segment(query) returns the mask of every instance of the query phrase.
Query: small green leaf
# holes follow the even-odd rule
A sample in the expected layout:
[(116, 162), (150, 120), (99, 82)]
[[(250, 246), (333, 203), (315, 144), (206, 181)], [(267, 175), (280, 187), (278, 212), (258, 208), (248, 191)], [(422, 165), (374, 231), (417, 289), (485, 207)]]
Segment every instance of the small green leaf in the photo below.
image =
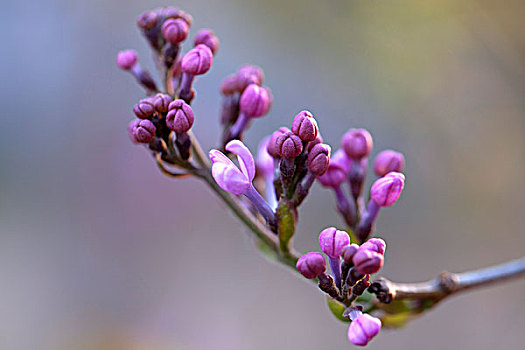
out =
[(328, 306), (333, 315), (339, 320), (345, 322), (349, 323), (350, 319), (346, 317), (343, 317), (342, 315), (346, 308), (346, 306), (335, 300), (327, 296), (326, 298), (327, 300)]

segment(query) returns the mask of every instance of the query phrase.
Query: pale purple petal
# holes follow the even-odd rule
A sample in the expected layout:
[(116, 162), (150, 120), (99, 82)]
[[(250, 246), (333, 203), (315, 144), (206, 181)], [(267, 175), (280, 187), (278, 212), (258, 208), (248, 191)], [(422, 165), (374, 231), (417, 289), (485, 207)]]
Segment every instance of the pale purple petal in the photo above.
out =
[(220, 187), (226, 191), (238, 195), (243, 194), (248, 189), (251, 184), (251, 180), (242, 172), (237, 167), (232, 161), (221, 152), (217, 150), (210, 150), (209, 155), (212, 162), (212, 176)]
[(235, 154), (238, 158), (239, 164), (243, 173), (244, 173), (251, 183), (255, 176), (255, 164), (253, 156), (249, 150), (241, 141), (237, 140), (232, 140), (226, 145), (225, 149)]

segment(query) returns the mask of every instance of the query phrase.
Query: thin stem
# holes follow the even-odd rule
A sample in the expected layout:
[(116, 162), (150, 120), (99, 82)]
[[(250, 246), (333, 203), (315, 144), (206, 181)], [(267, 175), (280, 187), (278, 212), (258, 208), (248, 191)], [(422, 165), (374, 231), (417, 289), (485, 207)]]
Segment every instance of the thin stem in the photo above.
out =
[(187, 177), (193, 175), (191, 172), (176, 172), (169, 169), (163, 164), (162, 159), (160, 154), (156, 154), (155, 156), (157, 165), (161, 172), (168, 176), (176, 178), (182, 178)]

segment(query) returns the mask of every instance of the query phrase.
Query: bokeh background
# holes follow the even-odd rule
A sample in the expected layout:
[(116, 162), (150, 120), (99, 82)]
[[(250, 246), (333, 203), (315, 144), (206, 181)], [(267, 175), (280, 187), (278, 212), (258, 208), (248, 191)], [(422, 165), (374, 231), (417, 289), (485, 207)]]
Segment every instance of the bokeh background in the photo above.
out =
[[(133, 104), (143, 95), (130, 76), (117, 69), (114, 58), (119, 49), (137, 48), (144, 66), (154, 69), (148, 48), (134, 24), (138, 13), (167, 3), (161, 1), (111, 0), (67, 1), (63, 0), (1, 1), (0, 19), (2, 46), (0, 57), (1, 136), (0, 141), (0, 350), (58, 349), (103, 350), (300, 349), (344, 349), (352, 346), (346, 340), (346, 325), (333, 319), (321, 294), (307, 282), (279, 266), (267, 263), (253, 246), (244, 229), (211, 192), (195, 180), (174, 181), (161, 176), (145, 149), (130, 144), (126, 131)], [(262, 136), (291, 121), (296, 112), (307, 107), (317, 116), (324, 138), (335, 147), (348, 127), (368, 127), (375, 139), (375, 151), (390, 147), (406, 153), (407, 188), (396, 206), (381, 212), (377, 230), (389, 244), (384, 275), (398, 281), (426, 281), (444, 269), (457, 272), (522, 257), (525, 246), (525, 191), (522, 184), (525, 167), (525, 5), (524, 1), (490, 1), (268, 0), (262, 1), (228, 0), (207, 1), (185, 0), (169, 3), (189, 11), (195, 18), (192, 34), (202, 27), (214, 28), (222, 43), (211, 72), (197, 82), (195, 131), (207, 149), (216, 145), (218, 128), (219, 82), (243, 63), (261, 64), (276, 100), (271, 115), (254, 123), (246, 143), (254, 149)], [(468, 349), (521, 348), (525, 339), (525, 279), (453, 297), (402, 330), (381, 332), (369, 349)], [(302, 210), (296, 245), (302, 251), (316, 249), (316, 235), (325, 226), (341, 225), (331, 193), (316, 187)]]

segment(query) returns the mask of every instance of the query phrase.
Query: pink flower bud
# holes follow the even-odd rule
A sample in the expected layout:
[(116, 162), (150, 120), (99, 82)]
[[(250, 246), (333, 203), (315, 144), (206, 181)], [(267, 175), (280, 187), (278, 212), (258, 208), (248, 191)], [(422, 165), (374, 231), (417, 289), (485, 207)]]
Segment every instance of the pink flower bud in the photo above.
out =
[(368, 156), (371, 151), (373, 145), (373, 141), (371, 135), (367, 130), (363, 129), (351, 129), (342, 137), (342, 147), (348, 156), (353, 159), (360, 159), (364, 157)]
[(328, 170), (322, 175), (317, 178), (321, 184), (326, 187), (336, 188), (340, 186), (342, 182), (346, 180), (348, 173), (350, 170), (351, 161), (346, 154), (342, 150), (338, 150), (330, 159)]
[(310, 152), (314, 146), (320, 143), (323, 143), (323, 140), (319, 132), (317, 136), (314, 141), (312, 141), (307, 144), (307, 148), (308, 152)]
[(179, 99), (174, 101), (169, 104), (169, 109), (168, 113), (166, 117), (166, 124), (169, 129), (179, 134), (187, 132), (192, 127), (194, 120), (194, 115), (192, 109), (185, 101)]
[(300, 257), (297, 262), (296, 267), (301, 274), (305, 277), (309, 279), (317, 278), (320, 275), (326, 271), (326, 264), (325, 259), (321, 253), (315, 252), (309, 252)]
[(326, 144), (319, 143), (313, 147), (308, 155), (307, 162), (307, 167), (311, 172), (317, 176), (321, 176), (327, 171), (329, 167), (331, 150), (330, 146)]
[(366, 242), (361, 245), (361, 249), (367, 249), (384, 255), (386, 248), (386, 244), (384, 240), (380, 238), (371, 238)]
[(382, 207), (391, 206), (398, 200), (401, 194), (404, 187), (405, 177), (402, 173), (391, 172), (383, 177), (376, 180), (372, 186), (371, 191), (371, 197), (378, 205)]
[(317, 123), (312, 114), (308, 111), (302, 111), (294, 117), (292, 125), (292, 132), (298, 136), (304, 141), (314, 141), (318, 134), (318, 128)]
[(374, 161), (374, 171), (376, 175), (380, 177), (384, 176), (390, 172), (403, 172), (405, 160), (403, 154), (392, 150), (384, 150), (377, 155)]
[(300, 138), (291, 132), (287, 132), (289, 133), (284, 133), (278, 136), (276, 140), (276, 145), (279, 151), (279, 155), (284, 158), (294, 158), (300, 155), (303, 149), (302, 142)]
[(255, 84), (261, 86), (264, 81), (264, 72), (260, 67), (252, 65), (245, 65), (239, 69), (236, 75), (238, 83), (238, 87), (241, 92), (245, 89), (251, 84)]
[(241, 97), (239, 107), (240, 105), (240, 111), (246, 115), (247, 117), (254, 118), (260, 117), (268, 113), (270, 106), (270, 96), (269, 91), (265, 88), (254, 84), (250, 84), (244, 91)]
[(379, 319), (372, 316), (368, 314), (361, 314), (355, 319), (351, 323), (348, 330), (348, 338), (351, 343), (357, 346), (366, 346), (379, 332), (381, 328), (381, 322)]
[(134, 126), (133, 133), (136, 141), (140, 143), (150, 143), (154, 139), (156, 131), (156, 126), (149, 120), (145, 119), (141, 120)]
[(213, 56), (217, 53), (219, 46), (219, 41), (217, 37), (215, 35), (212, 30), (208, 29), (201, 29), (197, 34), (194, 40), (194, 46), (196, 46), (200, 44), (203, 44), (209, 47), (212, 52)]
[(366, 248), (360, 247), (358, 251), (353, 255), (352, 260), (356, 269), (360, 272), (364, 274), (373, 274), (378, 272), (382, 268), (384, 261), (384, 255), (375, 251)]
[(287, 127), (282, 127), (277, 130), (277, 131), (273, 132), (268, 143), (268, 147), (267, 148), (268, 152), (271, 156), (275, 158), (279, 158), (280, 156), (280, 148), (278, 144), (277, 145), (277, 140), (280, 135), (285, 133), (289, 133), (290, 131)]
[(171, 6), (166, 6), (162, 8), (161, 8), (159, 12), (160, 16), (161, 16), (166, 19), (182, 19), (186, 22), (188, 26), (192, 25), (193, 20), (192, 16), (187, 13), (184, 11)]
[(161, 32), (163, 37), (169, 42), (175, 45), (181, 43), (187, 38), (189, 30), (188, 24), (182, 19), (174, 19), (170, 18), (165, 21), (162, 26)]
[(182, 60), (182, 72), (192, 75), (201, 75), (207, 72), (211, 67), (213, 60), (213, 56), (211, 50), (205, 45), (202, 44), (198, 45), (187, 53), (184, 56)]
[(138, 124), (141, 121), (137, 119), (135, 119), (129, 123), (128, 128), (128, 134), (132, 143), (136, 144), (139, 143), (136, 139), (135, 136), (135, 129)]
[(137, 19), (137, 23), (138, 27), (144, 30), (148, 30), (154, 28), (157, 23), (158, 17), (157, 13), (156, 13), (152, 11), (147, 11), (149, 12), (142, 13)]
[(150, 97), (138, 101), (140, 102), (133, 107), (133, 111), (137, 117), (143, 119), (151, 117), (155, 112), (154, 99)]
[(229, 95), (234, 93), (238, 91), (238, 85), (237, 76), (235, 75), (230, 75), (225, 78), (221, 84), (220, 89), (221, 93), (224, 95)]
[(120, 51), (117, 56), (117, 64), (121, 69), (126, 70), (126, 71), (131, 69), (136, 65), (138, 58), (138, 56), (135, 50), (123, 50), (125, 51)]
[(352, 259), (355, 254), (359, 249), (359, 247), (357, 244), (353, 243), (344, 247), (342, 251), (341, 256), (346, 263), (349, 264), (353, 264)]
[(159, 93), (155, 96), (153, 100), (153, 104), (156, 110), (160, 113), (166, 113), (168, 110), (170, 104), (173, 100), (172, 99), (169, 95)]
[(337, 230), (335, 227), (325, 228), (320, 234), (319, 237), (319, 242), (321, 250), (328, 256), (332, 258), (338, 258), (341, 254), (344, 247), (350, 244), (350, 239), (347, 233), (344, 231)]

